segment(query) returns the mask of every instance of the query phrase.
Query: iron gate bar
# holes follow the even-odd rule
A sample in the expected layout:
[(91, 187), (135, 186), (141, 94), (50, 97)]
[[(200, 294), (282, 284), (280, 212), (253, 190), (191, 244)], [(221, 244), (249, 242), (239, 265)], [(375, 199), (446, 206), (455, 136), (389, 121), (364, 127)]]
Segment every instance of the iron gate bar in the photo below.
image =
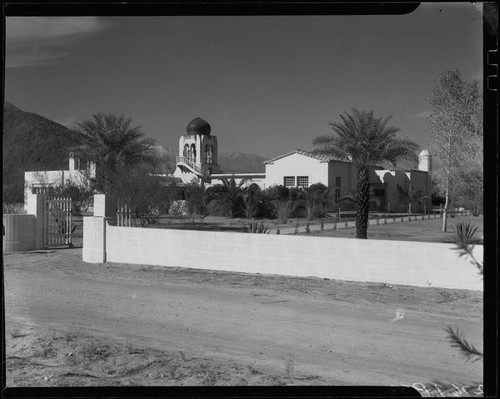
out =
[(72, 211), (72, 202), (70, 198), (57, 197), (55, 198), (45, 200), (45, 247), (49, 248), (59, 246), (72, 246), (72, 232), (73, 228)]

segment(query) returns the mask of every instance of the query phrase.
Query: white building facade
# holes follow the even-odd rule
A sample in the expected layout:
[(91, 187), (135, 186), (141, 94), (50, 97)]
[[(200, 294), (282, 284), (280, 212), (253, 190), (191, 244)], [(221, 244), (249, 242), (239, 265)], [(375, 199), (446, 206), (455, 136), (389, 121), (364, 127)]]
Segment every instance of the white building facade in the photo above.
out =
[[(220, 184), (225, 180), (234, 178), (237, 184), (243, 183), (244, 187), (254, 183), (264, 189), (277, 185), (288, 187), (307, 187), (316, 183), (321, 183), (332, 189), (335, 202), (355, 192), (357, 183), (357, 169), (351, 162), (339, 160), (298, 149), (265, 161), (265, 173), (251, 172), (230, 174), (222, 173), (217, 162), (217, 137), (211, 134), (211, 126), (201, 118), (196, 118), (187, 125), (186, 134), (179, 138), (179, 155), (174, 176), (180, 178), (183, 183), (204, 183), (206, 187)], [(418, 169), (402, 170), (376, 168), (370, 169), (369, 180), (371, 188), (371, 210), (395, 212), (426, 212), (431, 210), (431, 184), (430, 180), (431, 166), (431, 155), (425, 150), (420, 153)], [(408, 198), (415, 198), (410, 202)], [(406, 197), (401, 193), (406, 193)]]
[(35, 194), (49, 193), (53, 189), (59, 187), (63, 187), (69, 184), (88, 187), (90, 186), (90, 179), (96, 178), (96, 170), (95, 163), (91, 162), (82, 162), (80, 158), (73, 153), (69, 153), (69, 161), (68, 170), (40, 171), (25, 171), (25, 177), (24, 193), (25, 205), (27, 202), (28, 193)]
[[(262, 190), (277, 185), (288, 187), (308, 187), (316, 183), (322, 183), (332, 190), (334, 200), (338, 203), (344, 198), (355, 193), (357, 182), (357, 170), (351, 162), (339, 160), (298, 149), (265, 161), (265, 173), (249, 171), (245, 173), (223, 173), (218, 163), (218, 146), (217, 137), (211, 134), (211, 126), (198, 116), (187, 125), (185, 134), (180, 136), (175, 170), (172, 177), (179, 179), (181, 186), (189, 183), (204, 184), (207, 188), (232, 178), (244, 187), (256, 183)], [(371, 209), (388, 212), (408, 212), (411, 206), (412, 212), (426, 212), (431, 210), (431, 185), (430, 176), (432, 168), (431, 155), (425, 150), (420, 153), (418, 169), (398, 170), (376, 168), (370, 169), (369, 180), (371, 188)], [(82, 185), (89, 183), (89, 179), (95, 178), (96, 171), (93, 162), (82, 166), (79, 159), (70, 153), (68, 170), (52, 171), (25, 172), (25, 199), (28, 193), (44, 193), (52, 187), (63, 186), (70, 182)], [(409, 207), (408, 197), (416, 198)]]

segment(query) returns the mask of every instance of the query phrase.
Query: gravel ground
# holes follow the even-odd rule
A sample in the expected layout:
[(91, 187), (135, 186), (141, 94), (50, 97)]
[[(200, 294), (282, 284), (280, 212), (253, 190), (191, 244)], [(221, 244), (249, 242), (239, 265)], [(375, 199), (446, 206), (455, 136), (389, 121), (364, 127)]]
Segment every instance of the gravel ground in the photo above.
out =
[(483, 296), (481, 292), (303, 278), (120, 264), (86, 264), (81, 261), (81, 248), (67, 250), (37, 251), (4, 255), (7, 365), (7, 386), (39, 386), (190, 385), (415, 385), (432, 387), (432, 383), (478, 386), (482, 383), (482, 362), (466, 362), (457, 349), (451, 347), (444, 328), (457, 325), (477, 348), (482, 348), (483, 322), (482, 316)]

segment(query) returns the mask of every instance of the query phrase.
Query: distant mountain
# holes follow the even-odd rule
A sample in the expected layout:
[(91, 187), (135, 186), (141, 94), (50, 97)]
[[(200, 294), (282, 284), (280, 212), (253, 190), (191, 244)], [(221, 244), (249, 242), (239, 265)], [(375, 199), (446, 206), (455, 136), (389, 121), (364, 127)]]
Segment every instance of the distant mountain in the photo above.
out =
[(76, 133), (61, 125), (37, 114), (24, 111), (6, 102), (4, 106), (3, 147), (4, 165), (9, 171), (13, 171), (10, 166), (16, 167), (18, 171), (35, 170), (52, 170), (63, 169), (67, 168), (68, 154), (71, 147), (78, 144), (78, 137)]
[(157, 146), (152, 146), (151, 150), (160, 161), (158, 167), (158, 172), (167, 174), (171, 173), (175, 170), (176, 164), (176, 153), (173, 149), (165, 147), (160, 145), (155, 145)]
[(243, 173), (258, 172), (262, 173), (266, 171), (263, 162), (268, 159), (258, 155), (252, 154), (247, 154), (240, 152), (234, 152), (230, 154), (226, 154), (222, 153), (218, 155), (218, 163), (221, 168), (223, 173)]
[(55, 122), (36, 114), (24, 111), (5, 101), (3, 117), (3, 182), (4, 187), (13, 185), (18, 186), (24, 184), (24, 172), (32, 170), (54, 170), (67, 169), (68, 163), (68, 154), (72, 148), (79, 143), (77, 133)]

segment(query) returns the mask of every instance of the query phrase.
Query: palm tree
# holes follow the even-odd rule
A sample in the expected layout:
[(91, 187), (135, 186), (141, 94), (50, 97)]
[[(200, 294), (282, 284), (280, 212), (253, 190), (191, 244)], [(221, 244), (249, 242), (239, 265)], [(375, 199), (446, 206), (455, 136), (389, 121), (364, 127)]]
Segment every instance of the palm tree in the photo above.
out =
[(305, 207), (307, 212), (307, 220), (309, 221), (313, 219), (316, 207), (318, 204), (321, 205), (321, 215), (323, 215), (325, 208), (329, 201), (329, 188), (321, 183), (317, 183), (305, 188), (301, 188), (299, 192), (299, 198)]
[(318, 154), (327, 155), (342, 160), (349, 161), (357, 168), (358, 178), (356, 192), (356, 238), (367, 239), (367, 234), (370, 196), (369, 175), (370, 168), (382, 164), (389, 163), (395, 166), (399, 162), (405, 160), (417, 161), (416, 153), (417, 146), (413, 141), (397, 138), (396, 135), (399, 129), (392, 126), (387, 126), (390, 116), (384, 119), (374, 117), (372, 112), (360, 111), (353, 109), (351, 114), (340, 115), (341, 123), (329, 123), (336, 135), (318, 137), (313, 140), (313, 144), (318, 147), (313, 151)]
[(245, 205), (244, 186), (249, 179), (248, 178), (244, 178), (237, 183), (233, 175), (231, 178), (221, 178), (222, 184), (212, 187), (214, 200), (220, 204), (227, 206), (230, 211), (230, 217), (238, 217), (243, 215)]
[(411, 183), (406, 191), (402, 186), (401, 187), (398, 183), (397, 188), (399, 197), (404, 199), (408, 204), (408, 214), (412, 214), (412, 203), (426, 203), (422, 202), (428, 197), (424, 197), (423, 189), (415, 192), (413, 189), (413, 185), (412, 187)]
[(262, 193), (260, 187), (255, 183), (250, 184), (250, 185), (243, 189), (243, 204), (245, 216), (248, 219), (255, 217), (257, 215), (262, 199)]
[(125, 168), (142, 163), (155, 164), (156, 158), (151, 149), (153, 141), (145, 138), (140, 127), (132, 127), (130, 118), (108, 114), (99, 113), (94, 115), (92, 119), (86, 120), (78, 124), (78, 130), (82, 143), (76, 150), (96, 164), (96, 181), (98, 189), (106, 193), (111, 191), (117, 174)]
[[(343, 195), (339, 198), (339, 206), (342, 204), (346, 202), (351, 204), (352, 203), (356, 203), (357, 194), (357, 190), (355, 189), (345, 189), (343, 190), (342, 191)], [(374, 197), (374, 191), (373, 187), (369, 187), (369, 205), (376, 205), (377, 202)]]

